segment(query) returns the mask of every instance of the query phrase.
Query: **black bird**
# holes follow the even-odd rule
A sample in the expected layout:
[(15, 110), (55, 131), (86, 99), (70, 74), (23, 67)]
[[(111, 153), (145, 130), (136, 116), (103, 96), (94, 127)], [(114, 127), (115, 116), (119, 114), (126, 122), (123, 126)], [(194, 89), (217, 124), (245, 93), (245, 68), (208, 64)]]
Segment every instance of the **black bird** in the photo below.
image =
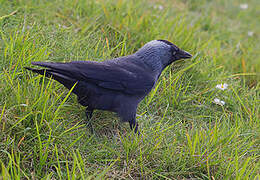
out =
[(166, 40), (154, 40), (147, 43), (134, 54), (101, 62), (85, 61), (76, 61), (65, 63), (43, 62), (32, 62), (33, 65), (45, 67), (44, 69), (25, 68), (39, 74), (52, 78), (64, 85), (66, 88), (70, 89), (76, 84), (72, 92), (77, 95), (78, 101), (81, 105), (86, 106), (86, 115), (89, 120), (92, 116), (92, 114), (95, 109), (111, 111), (117, 113), (123, 122), (129, 122), (130, 128), (134, 130), (135, 134), (138, 130), (138, 124), (136, 121), (136, 112), (139, 102), (151, 91), (159, 77), (163, 69), (175, 61), (181, 59), (191, 58), (192, 55)]

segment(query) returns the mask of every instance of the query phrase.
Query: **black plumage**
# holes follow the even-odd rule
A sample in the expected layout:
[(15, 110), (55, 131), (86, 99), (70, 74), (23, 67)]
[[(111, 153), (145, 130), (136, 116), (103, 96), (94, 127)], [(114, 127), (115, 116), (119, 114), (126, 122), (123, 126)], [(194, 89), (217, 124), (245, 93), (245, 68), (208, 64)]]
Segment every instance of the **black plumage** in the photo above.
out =
[(129, 122), (131, 128), (137, 133), (138, 127), (136, 120), (136, 110), (139, 103), (151, 90), (154, 86), (160, 75), (163, 69), (176, 60), (184, 58), (191, 58), (190, 54), (180, 49), (176, 46), (168, 41), (164, 40), (153, 40), (146, 44), (135, 53), (131, 55), (108, 60), (102, 62), (84, 61), (76, 61), (65, 63), (43, 62), (32, 62), (33, 65), (44, 67), (44, 69), (25, 68), (39, 74), (52, 78), (64, 85), (66, 88), (70, 89), (76, 84), (72, 92), (77, 95), (79, 104), (87, 107), (86, 112), (87, 118), (91, 118), (92, 114), (95, 109), (111, 111), (117, 113), (123, 122)]

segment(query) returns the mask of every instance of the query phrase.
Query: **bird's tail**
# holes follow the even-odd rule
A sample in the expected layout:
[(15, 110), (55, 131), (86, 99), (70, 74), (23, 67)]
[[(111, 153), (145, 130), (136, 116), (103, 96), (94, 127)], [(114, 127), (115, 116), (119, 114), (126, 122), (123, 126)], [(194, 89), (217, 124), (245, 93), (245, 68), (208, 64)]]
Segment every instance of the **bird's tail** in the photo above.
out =
[(55, 72), (55, 70), (49, 69), (37, 69), (26, 67), (24, 68), (38, 74), (44, 75), (49, 78), (51, 78), (59, 82), (65, 86), (66, 88), (71, 89), (73, 86), (77, 81), (74, 79), (63, 74), (59, 72)]
[(51, 77), (51, 75), (48, 71), (47, 69), (35, 69), (27, 67), (24, 68), (28, 70), (29, 70), (35, 73), (37, 73), (43, 75), (45, 74), (47, 77)]

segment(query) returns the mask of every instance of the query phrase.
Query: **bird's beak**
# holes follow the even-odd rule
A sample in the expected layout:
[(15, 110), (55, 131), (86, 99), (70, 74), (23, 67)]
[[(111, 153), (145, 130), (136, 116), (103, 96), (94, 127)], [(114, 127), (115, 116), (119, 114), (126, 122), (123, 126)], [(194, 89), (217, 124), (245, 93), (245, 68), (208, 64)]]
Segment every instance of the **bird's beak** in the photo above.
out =
[(190, 58), (193, 56), (191, 54), (183, 50), (179, 50), (178, 55), (178, 57), (181, 59), (185, 59)]

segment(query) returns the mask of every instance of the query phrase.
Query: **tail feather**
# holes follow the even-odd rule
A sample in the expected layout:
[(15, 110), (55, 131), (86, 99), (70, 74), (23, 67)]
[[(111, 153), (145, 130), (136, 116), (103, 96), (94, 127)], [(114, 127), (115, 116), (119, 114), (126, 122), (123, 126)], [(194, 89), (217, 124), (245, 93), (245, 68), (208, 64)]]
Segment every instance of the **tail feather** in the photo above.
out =
[[(28, 70), (29, 70), (35, 73), (37, 73), (43, 75), (44, 75), (47, 70), (45, 69), (35, 69), (27, 67), (24, 68)], [(48, 74), (49, 73), (46, 74), (47, 76)], [(48, 77), (49, 77), (50, 76), (48, 76)]]
[(68, 64), (66, 63), (62, 63), (48, 62), (31, 62), (32, 65), (34, 65), (48, 68), (54, 70), (62, 70), (64, 66), (67, 67), (68, 67)]
[(46, 77), (51, 78), (59, 82), (65, 86), (66, 88), (70, 89), (74, 86), (73, 85), (78, 81), (74, 79), (58, 72), (56, 72), (50, 69), (35, 69), (27, 67), (24, 68), (28, 70), (29, 70), (35, 73), (42, 74), (40, 75), (45, 75)]

